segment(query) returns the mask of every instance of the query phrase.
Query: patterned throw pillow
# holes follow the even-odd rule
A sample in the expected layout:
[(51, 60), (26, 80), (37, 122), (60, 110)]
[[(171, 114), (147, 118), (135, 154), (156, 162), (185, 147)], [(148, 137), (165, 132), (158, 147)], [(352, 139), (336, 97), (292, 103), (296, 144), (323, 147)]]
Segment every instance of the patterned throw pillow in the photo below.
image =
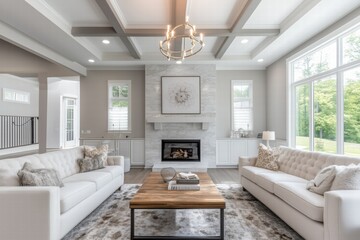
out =
[(96, 156), (100, 156), (103, 162), (103, 165), (106, 166), (107, 164), (108, 146), (109, 145), (102, 145), (98, 147), (90, 146), (85, 146), (84, 149), (85, 158), (93, 158)]
[(21, 171), (20, 169), (17, 174), (19, 178), (21, 187), (22, 186), (56, 186), (63, 187), (64, 185), (55, 169), (48, 169), (44, 168), (38, 169), (34, 169), (31, 164), (31, 163), (26, 162), (23, 167)]
[(269, 149), (264, 145), (260, 143), (259, 148), (258, 157), (255, 166), (271, 170), (276, 171), (279, 169), (278, 160), (279, 154), (280, 154), (278, 149), (276, 148), (273, 149), (269, 148)]
[(93, 157), (92, 158), (86, 157), (83, 159), (79, 159), (78, 162), (80, 168), (80, 172), (86, 172), (102, 168), (104, 168), (104, 163), (102, 158), (102, 154), (98, 155), (96, 155)]

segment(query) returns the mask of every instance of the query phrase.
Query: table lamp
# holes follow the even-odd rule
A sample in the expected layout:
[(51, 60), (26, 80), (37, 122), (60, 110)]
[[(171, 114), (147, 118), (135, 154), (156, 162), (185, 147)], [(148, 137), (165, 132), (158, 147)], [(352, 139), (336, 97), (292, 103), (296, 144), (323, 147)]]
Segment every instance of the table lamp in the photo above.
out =
[(267, 144), (267, 148), (271, 147), (269, 145), (269, 140), (275, 140), (275, 132), (273, 131), (263, 131), (262, 138), (264, 140), (266, 140)]

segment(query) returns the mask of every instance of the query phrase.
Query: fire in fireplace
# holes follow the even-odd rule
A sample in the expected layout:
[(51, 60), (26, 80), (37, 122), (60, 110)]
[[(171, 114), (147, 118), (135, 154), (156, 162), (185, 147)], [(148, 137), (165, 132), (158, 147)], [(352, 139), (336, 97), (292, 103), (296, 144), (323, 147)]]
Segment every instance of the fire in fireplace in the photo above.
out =
[(178, 140), (162, 140), (162, 161), (195, 161), (199, 162), (200, 160), (200, 140), (182, 140), (184, 139)]

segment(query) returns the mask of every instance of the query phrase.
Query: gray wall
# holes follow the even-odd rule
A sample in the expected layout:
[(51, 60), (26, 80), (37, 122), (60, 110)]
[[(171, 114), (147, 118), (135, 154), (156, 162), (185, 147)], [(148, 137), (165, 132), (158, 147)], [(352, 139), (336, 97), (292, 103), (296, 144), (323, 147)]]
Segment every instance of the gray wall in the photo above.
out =
[(145, 72), (142, 70), (133, 70), (105, 71), (95, 70), (93, 71), (88, 71), (88, 75), (85, 77), (81, 77), (80, 84), (80, 94), (81, 98), (80, 113), (80, 129), (84, 131), (90, 130), (91, 134), (81, 134), (82, 138), (92, 137), (117, 138), (120, 134), (108, 133), (107, 130), (108, 92), (107, 88), (108, 80), (132, 80), (132, 107), (131, 105), (132, 132), (128, 134), (122, 134), (122, 137), (128, 136), (134, 138), (144, 138), (145, 134), (144, 130), (145, 120)]
[[(0, 115), (26, 116), (39, 116), (39, 84), (37, 79), (27, 79), (7, 74), (0, 74)], [(30, 94), (30, 104), (26, 104), (14, 102), (8, 102), (3, 100), (3, 88), (7, 88), (27, 92)]]
[(217, 138), (224, 138), (230, 136), (231, 126), (231, 80), (253, 80), (253, 94), (254, 104), (253, 108), (254, 112), (254, 127), (253, 136), (256, 137), (257, 133), (267, 130), (266, 129), (266, 70), (241, 70), (235, 71), (217, 71), (217, 82), (216, 86), (217, 90), (217, 104), (216, 111)]

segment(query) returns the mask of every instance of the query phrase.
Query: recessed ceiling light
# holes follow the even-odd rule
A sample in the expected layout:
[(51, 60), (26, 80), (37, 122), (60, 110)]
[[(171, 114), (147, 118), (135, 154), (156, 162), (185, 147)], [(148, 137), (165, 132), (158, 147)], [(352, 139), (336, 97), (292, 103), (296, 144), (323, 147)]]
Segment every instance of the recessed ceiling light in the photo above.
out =
[(265, 60), (261, 58), (256, 61), (258, 62), (263, 62)]
[(101, 43), (106, 44), (110, 44), (110, 41), (106, 39), (105, 39), (101, 41), (103, 42)]
[(176, 60), (176, 64), (182, 64), (182, 61), (178, 60), (177, 62)]
[(242, 38), (241, 43), (244, 44), (248, 43), (249, 40), (247, 39), (243, 39)]
[(88, 62), (93, 63), (96, 61), (93, 59), (89, 59)]

